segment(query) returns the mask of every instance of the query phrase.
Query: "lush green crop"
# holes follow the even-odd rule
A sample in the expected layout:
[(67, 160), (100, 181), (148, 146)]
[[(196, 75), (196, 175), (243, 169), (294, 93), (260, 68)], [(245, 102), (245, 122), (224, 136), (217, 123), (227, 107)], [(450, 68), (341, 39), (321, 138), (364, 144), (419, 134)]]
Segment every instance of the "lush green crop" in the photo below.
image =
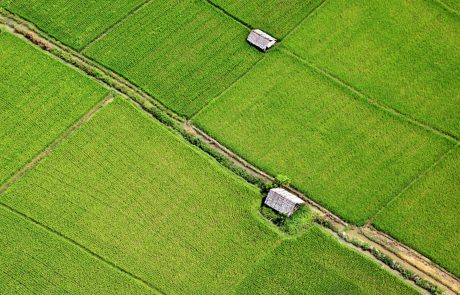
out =
[(211, 0), (211, 2), (220, 7), (237, 18), (243, 21), (252, 27), (261, 29), (278, 38), (282, 38), (287, 34), (299, 23), (314, 9), (323, 1), (319, 0), (254, 0), (250, 1), (244, 0)]
[(16, 294), (20, 295), (31, 294), (155, 294), (152, 290), (141, 284), (125, 274), (109, 266), (76, 246), (71, 244), (62, 238), (1, 207), (0, 208), (0, 225), (1, 229), (0, 242), (0, 294)]
[(215, 9), (204, 1), (188, 0), (181, 1), (171, 0), (154, 0), (84, 52), (89, 56), (121, 74), (157, 98), (167, 106), (183, 115), (190, 115), (201, 109), (211, 99), (220, 93), (243, 74), (261, 57), (260, 53), (245, 42), (248, 32), (246, 28)]
[(89, 1), (73, 0), (7, 0), (0, 4), (11, 11), (31, 21), (49, 34), (70, 46), (78, 50), (82, 48), (124, 17), (132, 10), (145, 1), (143, 0), (93, 0)]
[[(280, 245), (285, 249), (285, 238), (257, 212), (260, 196), (257, 190), (223, 168), (213, 160), (155, 121), (148, 119), (145, 115), (120, 98), (102, 110), (38, 166), (0, 197), (1, 201), (66, 235), (107, 259), (126, 269), (167, 293), (192, 294), (232, 293), (240, 282), (272, 251)], [(380, 277), (379, 282), (373, 279), (368, 282), (374, 286), (374, 291), (370, 288), (363, 292), (378, 294), (385, 291), (404, 290), (403, 294), (408, 290), (389, 273), (381, 272), (375, 264), (366, 260), (367, 267), (372, 271), (361, 271), (362, 279)], [(354, 276), (349, 277), (348, 273), (360, 272), (352, 269), (357, 255), (338, 253), (343, 258), (339, 267), (336, 260), (326, 260), (327, 267), (340, 268), (340, 272), (334, 273), (334, 281), (347, 285)], [(317, 269), (311, 269), (311, 277), (301, 279), (303, 284), (318, 284), (323, 278), (314, 275)], [(323, 282), (326, 289), (333, 279), (325, 278)], [(333, 245), (338, 242), (326, 238), (327, 243)], [(313, 255), (306, 245), (308, 258)], [(322, 252), (317, 249), (319, 255), (317, 259), (321, 259)], [(312, 240), (318, 237), (308, 235)]]
[(460, 211), (460, 148), (457, 147), (453, 152), (388, 207), (379, 214), (374, 224), (378, 228), (387, 232), (398, 239), (411, 246), (445, 267), (456, 275), (460, 277), (460, 243), (460, 219), (458, 215)]
[(386, 203), (421, 171), (431, 165), (439, 155), (452, 145), (447, 140), (402, 120), (361, 100), (295, 59), (278, 51), (272, 51), (256, 68), (234, 87), (194, 118), (196, 124), (251, 162), (274, 175), (283, 174), (291, 178), (294, 185), (316, 200), (348, 220), (361, 224)]
[(108, 91), (98, 84), (74, 70), (9, 33), (3, 32), (0, 36), (0, 146), (0, 183), (4, 182), (8, 177), (28, 161), (67, 128), (86, 113), (89, 109), (106, 95)]
[(338, 243), (334, 238), (316, 226), (298, 238), (286, 240), (272, 252), (267, 255), (252, 271), (238, 287), (236, 294), (371, 294), (417, 294), (417, 292), (406, 285), (400, 284), (397, 278), (389, 275), (385, 269), (376, 266), (367, 258)]
[(328, 2), (302, 25), (297, 31), (284, 41), (283, 45), (313, 63), (331, 72), (375, 99), (415, 118), (459, 137), (460, 133), (460, 24), (458, 15), (443, 8), (438, 1), (426, 1), (416, 0), (400, 1), (396, 0), (378, 1), (359, 0), (355, 1), (339, 0)]

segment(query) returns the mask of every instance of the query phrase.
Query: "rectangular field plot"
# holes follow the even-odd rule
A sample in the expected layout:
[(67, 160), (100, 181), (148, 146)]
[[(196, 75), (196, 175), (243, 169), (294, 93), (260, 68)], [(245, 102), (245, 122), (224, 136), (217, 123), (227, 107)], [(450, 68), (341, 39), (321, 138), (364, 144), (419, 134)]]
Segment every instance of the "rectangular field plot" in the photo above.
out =
[(73, 0), (4, 0), (0, 5), (28, 20), (32, 22), (41, 29), (62, 42), (78, 50), (82, 49), (86, 45), (95, 39), (118, 21), (127, 15), (145, 0), (93, 0), (89, 1)]
[(155, 294), (152, 290), (123, 273), (113, 268), (63, 239), (2, 207), (0, 207), (0, 224), (1, 228), (0, 241), (0, 294), (16, 294), (20, 295), (29, 294)]
[(302, 24), (300, 28), (282, 43), (288, 48), (304, 58), (330, 72), (362, 91), (372, 98), (416, 119), (456, 136), (460, 138), (460, 37), (460, 23), (458, 15), (445, 9), (436, 1), (411, 0), (407, 1), (372, 1), (360, 0), (354, 1), (338, 0), (328, 2)]
[(317, 227), (313, 227), (306, 233), (299, 237), (285, 241), (255, 267), (252, 271), (239, 286), (236, 294), (337, 294), (419, 294), (407, 285), (400, 283), (398, 278), (388, 274), (386, 270), (376, 265), (367, 258), (338, 243), (333, 237)]
[(390, 234), (399, 240), (416, 249), (439, 264), (443, 266), (458, 277), (460, 276), (460, 220), (458, 215), (460, 211), (460, 150), (458, 146), (454, 151), (409, 189), (387, 208), (380, 213), (374, 223), (376, 227)]
[(220, 93), (248, 70), (262, 55), (245, 41), (249, 30), (203, 1), (182, 0), (154, 0), (99, 41), (88, 48), (85, 54), (116, 71), (155, 97), (171, 109), (183, 115), (189, 116), (202, 108), (212, 98)]
[(254, 1), (240, 0), (211, 0), (211, 2), (220, 7), (230, 14), (247, 23), (252, 27), (261, 29), (278, 38), (282, 38), (287, 34), (323, 1), (319, 0), (258, 0)]
[(362, 224), (416, 175), (431, 164), (443, 152), (452, 145), (447, 140), (395, 117), (359, 99), (292, 57), (273, 50), (256, 68), (234, 87), (200, 113), (192, 120), (201, 128), (252, 163), (274, 175), (283, 174), (290, 177), (294, 185), (314, 199), (349, 221)]
[(73, 69), (61, 63), (33, 46), (9, 33), (3, 32), (0, 36), (0, 147), (0, 183), (4, 182), (9, 176), (25, 164), (54, 139), (87, 112), (108, 93), (106, 89)]
[[(33, 170), (0, 197), (0, 201), (7, 204), (84, 245), (92, 251), (147, 281), (161, 291), (168, 294), (218, 294), (235, 293), (238, 286), (258, 263), (286, 239), (256, 212), (262, 198), (257, 190), (244, 182), (158, 123), (149, 119), (142, 113), (121, 99), (117, 99), (104, 108)], [(379, 272), (377, 265), (369, 262), (369, 268), (374, 269), (378, 274), (362, 272), (362, 276), (378, 276), (385, 281), (392, 281), (388, 288), (388, 293), (399, 290), (407, 291), (401, 281), (389, 278), (389, 274)], [(345, 271), (333, 279), (340, 284), (349, 284), (348, 265), (356, 257), (339, 254), (344, 256), (340, 263)], [(369, 280), (377, 291), (363, 290), (364, 294), (382, 294), (382, 284)], [(314, 277), (316, 269), (311, 269), (312, 275), (308, 280)]]

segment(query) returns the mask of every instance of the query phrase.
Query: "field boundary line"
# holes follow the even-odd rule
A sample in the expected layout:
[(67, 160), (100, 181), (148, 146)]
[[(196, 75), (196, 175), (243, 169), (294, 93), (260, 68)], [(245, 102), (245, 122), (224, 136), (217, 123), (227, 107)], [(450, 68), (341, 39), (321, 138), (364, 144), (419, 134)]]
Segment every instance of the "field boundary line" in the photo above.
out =
[(115, 263), (104, 257), (98, 254), (87, 247), (83, 245), (71, 238), (58, 231), (47, 225), (42, 223), (22, 212), (7, 204), (0, 200), (0, 206), (6, 209), (12, 213), (18, 216), (40, 228), (55, 235), (69, 243), (79, 248), (87, 253), (96, 259), (104, 263), (114, 269), (126, 275), (142, 284), (152, 290), (158, 292), (162, 294), (167, 294), (157, 287), (133, 273), (121, 267)]
[(423, 178), (432, 170), (453, 152), (456, 148), (460, 146), (460, 143), (452, 146), (441, 154), (430, 166), (420, 172), (409, 182), (400, 190), (383, 206), (376, 211), (368, 220), (365, 225), (366, 227), (371, 225), (379, 214), (380, 213), (387, 208), (408, 190), (420, 180)]
[(82, 48), (79, 51), (79, 53), (82, 53), (92, 45), (98, 42), (123, 23), (131, 16), (135, 14), (140, 10), (149, 4), (152, 0), (145, 0), (144, 2), (138, 5), (131, 10), (124, 16), (118, 20), (113, 24), (106, 29), (106, 30), (89, 42)]
[(289, 36), (299, 29), (308, 18), (313, 15), (316, 14), (319, 9), (325, 5), (328, 0), (319, 0), (316, 7), (309, 12), (306, 16), (293, 27), (280, 41), (284, 40)]
[[(270, 181), (273, 177), (253, 166), (219, 143), (199, 128), (189, 124), (189, 122), (163, 105), (152, 96), (148, 95), (144, 91), (117, 74), (85, 57), (74, 50), (60, 43), (44, 33), (25, 20), (0, 8), (0, 23), (15, 34), (54, 56), (66, 64), (86, 74), (109, 88), (130, 99), (150, 116), (181, 136), (191, 144), (219, 162), (217, 153), (225, 158), (235, 167), (242, 169), (251, 176), (261, 181)], [(292, 192), (297, 193), (311, 205), (313, 211), (317, 211), (320, 215), (343, 231), (347, 230), (348, 224), (322, 206), (316, 203), (303, 193), (288, 187)], [(454, 290), (459, 280), (451, 275), (455, 283), (447, 284), (435, 279), (436, 283), (449, 290)], [(227, 165), (220, 162), (224, 169), (228, 169), (237, 176), (253, 184), (249, 179), (240, 175)], [(428, 271), (437, 273), (441, 271), (439, 267), (433, 263)], [(430, 279), (430, 275), (426, 276), (426, 272), (415, 267), (414, 272)], [(398, 259), (402, 264), (409, 264), (403, 259)], [(398, 257), (393, 253), (387, 251), (393, 257)], [(372, 242), (376, 245), (381, 246), (378, 242)], [(361, 234), (360, 238), (367, 238)]]
[(460, 16), (460, 12), (455, 9), (441, 0), (435, 0), (435, 2), (436, 2), (440, 5), (445, 9), (452, 13), (454, 13), (457, 17)]
[(456, 144), (460, 143), (460, 139), (455, 135), (449, 133), (436, 127), (434, 127), (422, 121), (389, 106), (370, 97), (363, 92), (357, 88), (338, 77), (326, 70), (325, 70), (306, 60), (284, 47), (281, 47), (280, 50), (285, 53), (296, 59), (303, 64), (321, 74), (325, 78), (352, 92), (353, 93), (364, 101), (365, 101), (377, 108), (403, 120), (440, 136)]
[(236, 22), (245, 27), (249, 30), (252, 30), (253, 28), (250, 24), (235, 16), (228, 12), (220, 6), (214, 3), (209, 0), (201, 0), (204, 2), (208, 5), (212, 7), (213, 9), (227, 17), (231, 18), (232, 19)]
[(258, 60), (239, 77), (220, 93), (206, 103), (201, 109), (197, 111), (189, 117), (188, 122), (190, 122), (193, 118), (197, 116), (203, 111), (213, 104), (220, 98), (233, 88), (242, 80), (248, 75), (249, 75), (256, 66), (265, 59), (266, 55), (264, 55)]
[(82, 117), (75, 123), (66, 129), (63, 133), (59, 134), (56, 138), (43, 149), (28, 162), (10, 176), (0, 187), (0, 195), (7, 191), (9, 187), (10, 187), (18, 181), (47, 157), (63, 142), (68, 138), (84, 124), (90, 120), (95, 115), (104, 107), (109, 104), (113, 101), (114, 97), (113, 93), (109, 93), (103, 100), (99, 102), (94, 106)]

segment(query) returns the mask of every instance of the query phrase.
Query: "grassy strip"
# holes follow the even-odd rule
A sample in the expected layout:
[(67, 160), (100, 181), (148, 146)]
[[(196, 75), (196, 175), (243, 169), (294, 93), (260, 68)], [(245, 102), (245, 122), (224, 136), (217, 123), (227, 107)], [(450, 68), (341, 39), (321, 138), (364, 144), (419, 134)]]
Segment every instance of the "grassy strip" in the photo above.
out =
[(346, 232), (342, 231), (327, 219), (323, 217), (319, 216), (315, 216), (314, 219), (315, 222), (324, 227), (328, 228), (334, 232), (343, 240), (348, 243), (352, 244), (356, 247), (371, 254), (376, 258), (388, 266), (392, 269), (398, 271), (401, 275), (405, 279), (413, 281), (416, 285), (432, 294), (438, 295), (439, 294), (444, 294), (444, 290), (438, 286), (422, 278), (391, 258), (374, 247), (357, 239), (353, 238), (346, 234)]

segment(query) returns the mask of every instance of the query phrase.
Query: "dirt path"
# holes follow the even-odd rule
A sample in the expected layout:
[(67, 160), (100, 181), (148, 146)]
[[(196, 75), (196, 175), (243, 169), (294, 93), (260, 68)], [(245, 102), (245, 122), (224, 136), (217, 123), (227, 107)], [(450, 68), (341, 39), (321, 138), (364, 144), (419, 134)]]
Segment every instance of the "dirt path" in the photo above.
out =
[[(27, 22), (16, 17), (0, 14), (0, 22), (11, 31), (20, 36), (25, 37), (31, 42), (54, 55), (64, 62), (85, 72), (90, 76), (132, 100), (145, 109), (149, 109), (144, 104), (149, 104), (156, 107), (165, 116), (179, 124), (187, 131), (201, 139), (215, 150), (222, 154), (238, 166), (244, 169), (252, 175), (266, 181), (272, 181), (273, 177), (253, 166), (196, 127), (184, 122), (185, 120), (169, 110), (156, 100), (122, 77), (96, 64), (78, 53), (47, 38), (40, 32), (28, 26)], [(433, 263), (422, 255), (382, 233), (369, 227), (352, 227), (335, 215), (295, 189), (287, 187), (287, 189), (303, 198), (312, 208), (314, 212), (327, 220), (337, 228), (340, 233), (346, 232), (346, 234), (371, 245), (392, 259), (415, 273), (422, 278), (445, 289), (445, 294), (460, 294), (460, 280), (454, 276)], [(105, 101), (91, 113), (74, 125), (18, 172), (10, 181), (0, 188), (0, 193), (25, 174), (45, 157), (60, 143), (89, 119), (104, 105), (109, 103), (110, 99)], [(50, 50), (49, 45), (53, 49), (58, 49), (71, 55), (70, 60), (57, 55), (55, 50)], [(369, 256), (369, 253), (341, 239), (341, 241)], [(383, 263), (371, 255), (379, 264)], [(395, 270), (388, 268), (392, 272), (399, 274)], [(20, 31), (14, 29), (20, 27)], [(69, 61), (77, 61), (77, 64)], [(418, 289), (425, 292), (423, 288)], [(102, 72), (105, 76), (100, 76)]]

